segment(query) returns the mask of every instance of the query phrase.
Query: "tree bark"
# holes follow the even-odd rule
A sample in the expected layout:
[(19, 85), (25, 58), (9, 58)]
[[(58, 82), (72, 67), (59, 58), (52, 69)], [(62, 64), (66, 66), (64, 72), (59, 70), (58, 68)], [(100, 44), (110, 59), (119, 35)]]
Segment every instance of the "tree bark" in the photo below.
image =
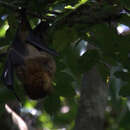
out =
[(77, 117), (75, 126), (75, 130), (103, 130), (104, 128), (104, 119), (105, 121), (104, 113), (106, 105), (107, 99), (107, 88), (104, 82), (101, 77), (100, 73), (99, 72), (95, 65), (90, 71), (84, 74), (82, 83), (81, 94), (79, 105), (79, 108)]

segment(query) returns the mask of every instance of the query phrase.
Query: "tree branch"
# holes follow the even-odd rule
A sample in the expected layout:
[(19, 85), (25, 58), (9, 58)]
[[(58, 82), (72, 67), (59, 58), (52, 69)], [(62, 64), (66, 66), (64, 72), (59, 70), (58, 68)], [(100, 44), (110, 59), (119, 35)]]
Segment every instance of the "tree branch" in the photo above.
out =
[(75, 10), (71, 10), (69, 14), (69, 10), (67, 13), (67, 14), (63, 15), (62, 19), (59, 19), (55, 24), (56, 26), (60, 26), (65, 25), (72, 26), (76, 24), (83, 24), (87, 25), (92, 26), (96, 24), (104, 23), (108, 23), (112, 21), (116, 21), (120, 18), (122, 14), (120, 13), (122, 10), (122, 8), (118, 6), (116, 6), (108, 5), (107, 9), (105, 8), (107, 7), (102, 4), (96, 3), (94, 3), (90, 4), (86, 3), (80, 6), (76, 9)]
[(5, 108), (9, 115), (10, 114), (11, 115), (13, 122), (19, 129), (20, 130), (28, 130), (28, 127), (25, 121), (14, 111), (8, 106), (10, 105), (5, 104)]
[(107, 101), (107, 88), (101, 77), (100, 73), (98, 71), (97, 67), (95, 66), (87, 73), (85, 73), (83, 78), (81, 92), (80, 102), (79, 105), (79, 109), (76, 121), (75, 130), (104, 130), (104, 121), (105, 119), (104, 114)]
[[(14, 12), (18, 12), (23, 8), (19, 6), (19, 7), (8, 3), (3, 1), (0, 1), (0, 5), (5, 7), (9, 9)], [(26, 14), (30, 16), (39, 18), (40, 19), (46, 18), (46, 17), (41, 15), (34, 12), (33, 13), (28, 10), (27, 9)]]

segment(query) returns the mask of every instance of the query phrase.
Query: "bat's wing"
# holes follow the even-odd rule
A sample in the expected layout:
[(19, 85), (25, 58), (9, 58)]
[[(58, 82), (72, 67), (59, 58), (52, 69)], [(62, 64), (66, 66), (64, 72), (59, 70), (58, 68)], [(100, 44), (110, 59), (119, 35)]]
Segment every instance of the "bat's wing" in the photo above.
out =
[(23, 63), (23, 60), (19, 53), (13, 49), (12, 48), (9, 52), (6, 63), (5, 64), (4, 69), (2, 74), (1, 79), (6, 87), (10, 89), (14, 94), (19, 102), (20, 100), (15, 91), (13, 86), (14, 82), (14, 73), (13, 75), (14, 71), (14, 66), (19, 64)]
[(31, 43), (33, 45), (39, 49), (48, 53), (55, 56), (58, 56), (58, 54), (54, 49), (48, 48), (45, 44), (41, 42), (40, 38), (39, 38), (36, 36), (34, 36), (33, 32), (30, 32), (30, 34), (27, 38), (27, 42)]
[(7, 87), (10, 88), (11, 85), (12, 87), (13, 83), (13, 64), (11, 59), (11, 55), (9, 54), (7, 58), (7, 60), (5, 64), (4, 68), (1, 79), (2, 79), (2, 80)]
[(27, 42), (31, 43), (33, 45), (39, 49), (48, 53), (55, 56), (58, 56), (58, 54), (54, 49), (48, 48), (46, 44), (42, 42), (41, 37), (40, 39), (41, 34), (40, 34), (44, 28), (44, 32), (45, 31), (49, 28), (49, 24), (46, 22), (42, 22), (38, 25), (37, 26), (35, 29), (31, 30), (30, 29), (30, 33), (27, 38)]
[[(16, 67), (16, 66), (24, 64), (24, 58), (23, 58), (26, 52), (25, 44), (25, 40), (29, 34), (29, 33), (28, 29), (29, 30), (30, 28), (26, 20), (26, 17), (22, 17), (21, 23), (20, 24), (17, 30), (16, 35), (12, 44), (10, 48), (9, 48), (7, 60), (5, 64), (5, 65), (2, 75), (1, 79), (5, 85), (6, 86), (11, 90), (12, 90), (17, 99), (20, 101), (14, 90), (13, 83), (14, 85), (14, 67)], [(26, 32), (27, 30), (28, 32), (27, 34)]]
[(2, 75), (2, 79), (4, 83), (7, 87), (10, 86), (14, 85), (13, 84), (13, 78), (14, 66), (15, 66), (19, 65), (24, 64), (24, 60), (20, 54), (20, 53), (15, 50), (16, 49), (11, 48), (11, 50), (9, 50), (9, 53), (6, 61)]

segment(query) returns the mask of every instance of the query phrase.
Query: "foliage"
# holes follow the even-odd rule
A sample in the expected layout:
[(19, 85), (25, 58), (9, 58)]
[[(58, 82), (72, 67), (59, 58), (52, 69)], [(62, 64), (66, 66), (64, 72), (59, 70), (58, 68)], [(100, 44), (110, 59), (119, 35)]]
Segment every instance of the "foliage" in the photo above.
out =
[[(112, 0), (108, 1), (102, 0), (53, 0), (50, 1), (46, 0), (29, 0), (28, 2), (25, 0), (5, 0), (4, 2), (0, 1), (0, 56), (0, 73), (2, 72), (4, 64), (6, 57), (2, 55), (8, 47), (12, 42), (14, 38), (18, 24), (18, 11), (16, 11), (16, 7), (26, 7), (28, 11), (28, 17), (32, 27), (36, 26), (39, 20), (39, 17), (50, 22), (50, 26), (47, 37), (49, 39), (50, 45), (53, 48), (58, 52), (60, 56), (55, 58), (57, 65), (57, 70), (53, 84), (55, 90), (53, 94), (40, 101), (31, 101), (27, 98), (25, 96), (21, 86), (22, 86), (16, 76), (15, 81), (15, 87), (16, 91), (21, 98), (25, 109), (33, 110), (34, 108), (37, 110), (37, 114), (34, 115), (36, 118), (38, 128), (46, 128), (53, 130), (60, 128), (67, 128), (68, 130), (73, 129), (75, 119), (77, 111), (77, 104), (80, 96), (79, 92), (81, 84), (82, 75), (89, 70), (92, 66), (97, 65), (104, 81), (108, 84), (109, 88), (108, 108), (106, 111), (106, 119), (107, 124), (106, 128), (110, 130), (116, 130), (114, 129), (123, 130), (130, 129), (129, 121), (130, 119), (130, 102), (129, 104), (130, 88), (130, 34), (126, 35), (120, 34), (118, 33), (117, 28), (121, 24), (125, 25), (130, 26), (130, 0), (118, 0), (116, 1)], [(3, 105), (9, 102), (16, 100), (13, 94), (0, 82), (0, 104), (1, 106), (0, 113), (4, 113), (4, 109)], [(36, 13), (35, 17), (31, 14)], [(86, 45), (89, 44), (90, 48)], [(124, 9), (124, 13), (121, 13)], [(0, 119), (2, 119), (1, 115)]]

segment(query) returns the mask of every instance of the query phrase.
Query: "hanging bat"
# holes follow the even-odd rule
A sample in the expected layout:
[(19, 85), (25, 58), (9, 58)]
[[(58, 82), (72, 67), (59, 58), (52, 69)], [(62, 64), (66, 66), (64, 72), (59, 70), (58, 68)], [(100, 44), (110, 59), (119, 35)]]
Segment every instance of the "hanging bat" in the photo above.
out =
[(14, 93), (18, 100), (20, 100), (19, 99), (14, 90), (13, 83), (14, 85), (14, 70), (22, 83), (27, 94), (31, 99), (38, 99), (44, 97), (49, 94), (53, 90), (52, 83), (53, 77), (55, 73), (56, 69), (56, 64), (54, 58), (51, 56), (56, 56), (58, 55), (55, 50), (48, 48), (47, 44), (44, 43), (44, 38), (41, 34), (45, 28), (45, 32), (49, 26), (50, 25), (46, 22), (41, 22), (36, 28), (32, 30), (28, 21), (24, 13), (21, 16), (21, 22), (18, 27), (15, 38), (13, 42), (8, 51), (8, 54), (2, 76), (2, 80), (7, 87), (14, 92)]

